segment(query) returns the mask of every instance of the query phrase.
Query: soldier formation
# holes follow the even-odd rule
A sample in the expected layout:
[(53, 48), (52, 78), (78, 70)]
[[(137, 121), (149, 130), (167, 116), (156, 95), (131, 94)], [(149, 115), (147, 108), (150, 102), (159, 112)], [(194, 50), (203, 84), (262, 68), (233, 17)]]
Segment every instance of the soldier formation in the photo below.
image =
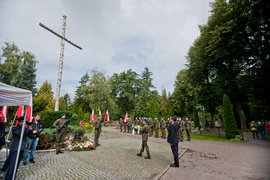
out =
[[(166, 121), (163, 116), (160, 121), (159, 121), (157, 117), (156, 116), (154, 122), (151, 117), (147, 118), (147, 117), (140, 118), (142, 117), (136, 117), (133, 124), (132, 120), (130, 117), (126, 119), (126, 123), (121, 117), (119, 122), (120, 124), (120, 132), (129, 133), (133, 132), (132, 131), (132, 127), (134, 127), (134, 133), (137, 134), (142, 134), (142, 127), (144, 123), (143, 123), (146, 119), (147, 121), (147, 125), (149, 129), (148, 136), (151, 137), (153, 136), (153, 132), (155, 132), (155, 138), (159, 138), (159, 132), (160, 130), (161, 132), (161, 136), (160, 136), (162, 139), (166, 139), (166, 131), (168, 131), (170, 127), (171, 123), (170, 122), (171, 117), (168, 117)], [(188, 117), (187, 116), (183, 121), (181, 117), (176, 118), (176, 120), (178, 126), (178, 130), (177, 134), (180, 141), (183, 142), (184, 139), (183, 134), (186, 133), (187, 135), (187, 141), (191, 141), (191, 130), (192, 124)], [(137, 126), (140, 126), (140, 130), (137, 129)]]

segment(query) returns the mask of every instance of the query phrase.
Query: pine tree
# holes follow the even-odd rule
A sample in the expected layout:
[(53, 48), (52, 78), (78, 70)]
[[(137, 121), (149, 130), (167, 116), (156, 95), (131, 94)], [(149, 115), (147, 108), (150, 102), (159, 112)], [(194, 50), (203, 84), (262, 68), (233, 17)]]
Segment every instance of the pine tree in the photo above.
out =
[(236, 135), (240, 134), (239, 133), (237, 129), (237, 125), (235, 119), (232, 105), (229, 98), (225, 93), (223, 96), (223, 109), (224, 113), (225, 127), (225, 134), (228, 140), (229, 139), (234, 139)]

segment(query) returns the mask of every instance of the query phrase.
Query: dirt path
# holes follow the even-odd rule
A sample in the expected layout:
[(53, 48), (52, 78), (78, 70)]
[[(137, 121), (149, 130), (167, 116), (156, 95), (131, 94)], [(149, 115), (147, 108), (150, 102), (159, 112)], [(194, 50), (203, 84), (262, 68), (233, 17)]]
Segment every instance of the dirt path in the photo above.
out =
[[(228, 179), (259, 180), (263, 179), (268, 180), (270, 179), (270, 173), (269, 169), (270, 165), (270, 141), (255, 140), (251, 140), (248, 142), (241, 143), (231, 142), (218, 142), (210, 141), (192, 140), (190, 141), (186, 141), (179, 143), (179, 147), (188, 149), (180, 160), (180, 168), (169, 168), (167, 172), (161, 177), (162, 180), (173, 179), (177, 180), (186, 179), (198, 179), (202, 180), (217, 179), (222, 180)], [(119, 132), (119, 130), (114, 128), (106, 128), (105, 131), (112, 133), (135, 138), (140, 138), (142, 136)], [(165, 139), (150, 137), (149, 141), (168, 145), (167, 140)]]

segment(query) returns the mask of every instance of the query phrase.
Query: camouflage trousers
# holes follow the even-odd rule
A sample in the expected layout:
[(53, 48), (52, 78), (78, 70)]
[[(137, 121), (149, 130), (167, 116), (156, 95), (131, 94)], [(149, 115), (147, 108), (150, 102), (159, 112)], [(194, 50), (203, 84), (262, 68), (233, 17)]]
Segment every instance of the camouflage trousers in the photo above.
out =
[(187, 137), (188, 141), (192, 140), (191, 139), (191, 130), (186, 129)]
[(159, 133), (159, 129), (157, 128), (155, 128), (155, 133), (157, 138), (159, 136), (158, 131)]
[(150, 156), (150, 153), (149, 148), (147, 144), (147, 140), (142, 140), (142, 146), (140, 152), (141, 155), (144, 151), (144, 147), (146, 149), (147, 155), (148, 156)]
[(177, 134), (179, 139), (179, 140), (183, 141), (184, 137), (183, 139), (183, 130), (179, 130)]
[(95, 129), (95, 133), (94, 140), (95, 145), (97, 146), (99, 143), (98, 143), (101, 131), (101, 129)]
[(166, 133), (165, 129), (160, 130), (162, 131), (162, 138), (166, 138)]
[(149, 137), (150, 135), (150, 138), (153, 134), (153, 127), (150, 127)]
[(55, 145), (56, 149), (56, 152), (59, 152), (61, 150), (63, 143), (65, 140), (65, 136), (67, 132), (67, 128), (63, 128), (59, 133), (57, 131), (56, 134), (56, 141)]

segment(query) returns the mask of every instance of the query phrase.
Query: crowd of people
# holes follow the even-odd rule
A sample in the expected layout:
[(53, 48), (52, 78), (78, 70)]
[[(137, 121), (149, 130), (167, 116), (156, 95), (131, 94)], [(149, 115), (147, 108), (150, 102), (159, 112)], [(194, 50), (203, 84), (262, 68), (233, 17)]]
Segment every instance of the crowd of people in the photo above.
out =
[(265, 127), (265, 125), (269, 133), (270, 131), (270, 121), (267, 122), (266, 125), (263, 124), (265, 123), (260, 122), (259, 121), (257, 125), (253, 120), (250, 125), (250, 129), (253, 134), (253, 138), (256, 139), (256, 138), (259, 139), (258, 133), (260, 134), (261, 138), (261, 140), (266, 140), (266, 139)]

